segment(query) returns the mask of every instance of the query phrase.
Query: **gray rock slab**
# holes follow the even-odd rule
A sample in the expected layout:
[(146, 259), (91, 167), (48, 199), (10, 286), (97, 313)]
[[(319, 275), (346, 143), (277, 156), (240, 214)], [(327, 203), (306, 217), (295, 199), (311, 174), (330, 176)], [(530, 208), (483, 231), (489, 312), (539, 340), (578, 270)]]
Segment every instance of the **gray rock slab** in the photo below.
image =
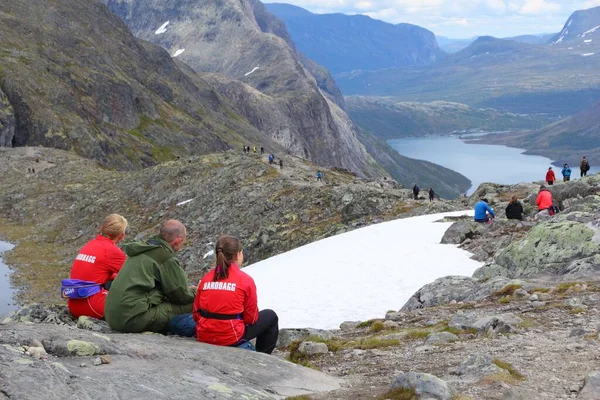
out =
[(435, 400), (450, 400), (458, 393), (444, 381), (430, 374), (415, 372), (408, 372), (398, 376), (392, 385), (392, 388), (413, 388), (420, 399)]
[[(43, 393), (44, 398), (88, 399), (93, 398), (134, 398), (173, 399), (181, 398), (212, 399), (246, 398), (251, 399), (279, 399), (291, 396), (334, 390), (340, 388), (340, 380), (323, 373), (296, 365), (268, 355), (234, 348), (213, 346), (200, 343), (193, 339), (155, 335), (129, 334), (102, 334), (66, 326), (11, 323), (0, 327), (0, 364), (2, 368), (0, 384), (0, 391), (10, 398), (37, 399)], [(94, 368), (80, 368), (81, 363), (89, 361), (89, 357), (77, 357), (64, 352), (71, 340), (90, 343), (98, 347), (100, 354), (111, 354), (111, 363)], [(49, 354), (47, 361), (36, 360), (19, 352), (19, 343), (28, 343), (34, 339), (43, 342)]]

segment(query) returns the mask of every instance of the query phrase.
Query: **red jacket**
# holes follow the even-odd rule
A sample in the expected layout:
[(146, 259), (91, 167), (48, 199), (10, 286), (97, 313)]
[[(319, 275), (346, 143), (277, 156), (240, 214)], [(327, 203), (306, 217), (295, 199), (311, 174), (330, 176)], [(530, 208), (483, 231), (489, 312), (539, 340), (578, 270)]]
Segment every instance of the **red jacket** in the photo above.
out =
[(540, 191), (537, 197), (536, 202), (537, 206), (540, 211), (549, 209), (553, 204), (552, 195), (550, 191), (544, 189)]
[[(212, 270), (200, 281), (193, 307), (193, 317), (196, 322), (196, 334), (198, 341), (217, 345), (228, 346), (238, 343), (245, 333), (245, 326), (255, 324), (258, 318), (258, 312), (256, 286), (253, 279), (247, 274), (240, 270), (238, 266), (231, 264), (229, 270), (229, 278), (214, 282), (215, 269)], [(210, 313), (230, 315), (241, 314), (241, 319), (222, 320), (202, 317), (199, 312), (200, 308)]]
[[(74, 262), (71, 271), (70, 278), (96, 282), (102, 285), (108, 281), (114, 279), (126, 260), (126, 256), (120, 248), (115, 245), (111, 239), (98, 235), (96, 238), (90, 241), (81, 249)], [(106, 293), (104, 290), (86, 299), (82, 299), (76, 300), (68, 299), (68, 305), (72, 314), (76, 317), (84, 315), (96, 318), (103, 318)]]
[(549, 170), (546, 175), (546, 181), (548, 182), (557, 180), (556, 179), (554, 172), (555, 171)]

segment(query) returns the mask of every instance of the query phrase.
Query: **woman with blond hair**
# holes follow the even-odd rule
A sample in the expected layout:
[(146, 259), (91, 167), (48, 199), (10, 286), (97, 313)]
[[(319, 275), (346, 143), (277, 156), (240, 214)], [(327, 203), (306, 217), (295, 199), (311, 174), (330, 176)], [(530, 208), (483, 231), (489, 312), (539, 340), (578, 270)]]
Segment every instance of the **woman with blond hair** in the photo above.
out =
[(117, 245), (123, 240), (128, 223), (125, 218), (117, 214), (112, 214), (106, 217), (100, 229), (100, 234), (86, 244), (76, 257), (71, 270), (70, 279), (62, 281), (61, 295), (67, 298), (69, 310), (75, 317), (86, 316), (103, 319), (104, 315), (105, 301), (110, 285), (125, 262), (126, 256)]
[(278, 336), (278, 317), (274, 311), (268, 309), (258, 311), (256, 285), (251, 277), (240, 269), (244, 259), (241, 243), (238, 239), (231, 236), (220, 236), (217, 241), (215, 249), (216, 257), (216, 267), (205, 275), (199, 284), (193, 308), (193, 317), (196, 322), (196, 337), (201, 342), (223, 346), (247, 347), (249, 341), (256, 338), (256, 351), (271, 354), (275, 348)]

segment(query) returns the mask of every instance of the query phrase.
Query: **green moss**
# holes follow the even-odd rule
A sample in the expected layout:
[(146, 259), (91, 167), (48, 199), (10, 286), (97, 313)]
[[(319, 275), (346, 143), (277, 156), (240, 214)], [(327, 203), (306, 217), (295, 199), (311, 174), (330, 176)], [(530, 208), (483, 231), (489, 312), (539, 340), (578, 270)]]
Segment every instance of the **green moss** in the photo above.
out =
[(412, 388), (395, 388), (389, 390), (376, 398), (379, 400), (417, 400), (416, 391)]
[(429, 330), (425, 330), (413, 329), (414, 330), (410, 330), (405, 338), (410, 340), (423, 339), (427, 337), (431, 332)]
[(582, 307), (576, 307), (569, 311), (569, 314), (580, 314), (585, 313), (585, 309)]
[(152, 148), (152, 154), (153, 158), (157, 160), (157, 161), (164, 162), (172, 160), (175, 158), (173, 154), (172, 150), (170, 147), (160, 146), (156, 146)]
[(297, 396), (294, 396), (285, 398), (284, 400), (312, 400), (312, 397), (311, 397), (307, 395), (301, 395)]
[(516, 290), (520, 289), (523, 287), (520, 285), (514, 284), (510, 284), (503, 287), (503, 288), (498, 291), (494, 293), (494, 295), (499, 296), (512, 296)]
[(385, 328), (385, 327), (382, 321), (376, 321), (371, 325), (370, 330), (372, 332), (379, 332), (384, 330)]
[(370, 320), (364, 321), (357, 325), (357, 328), (370, 328), (373, 323), (381, 320), (375, 319)]
[(577, 285), (582, 283), (579, 282), (569, 282), (565, 283), (562, 283), (558, 285), (555, 289), (555, 291), (559, 293), (563, 293), (570, 289), (574, 288)]

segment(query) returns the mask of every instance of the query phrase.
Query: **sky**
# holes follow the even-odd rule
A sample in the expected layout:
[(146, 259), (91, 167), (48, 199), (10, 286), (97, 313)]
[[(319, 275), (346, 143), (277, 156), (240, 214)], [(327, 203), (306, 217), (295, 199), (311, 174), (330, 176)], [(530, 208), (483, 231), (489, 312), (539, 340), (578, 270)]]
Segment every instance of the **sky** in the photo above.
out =
[(329, 13), (362, 14), (391, 23), (409, 23), (425, 27), (436, 34), (452, 38), (467, 38), (484, 35), (507, 37), (525, 34), (556, 33), (560, 31), (573, 11), (600, 6), (600, 0), (277, 0), (262, 0), (267, 3), (284, 2), (302, 7), (314, 13)]

